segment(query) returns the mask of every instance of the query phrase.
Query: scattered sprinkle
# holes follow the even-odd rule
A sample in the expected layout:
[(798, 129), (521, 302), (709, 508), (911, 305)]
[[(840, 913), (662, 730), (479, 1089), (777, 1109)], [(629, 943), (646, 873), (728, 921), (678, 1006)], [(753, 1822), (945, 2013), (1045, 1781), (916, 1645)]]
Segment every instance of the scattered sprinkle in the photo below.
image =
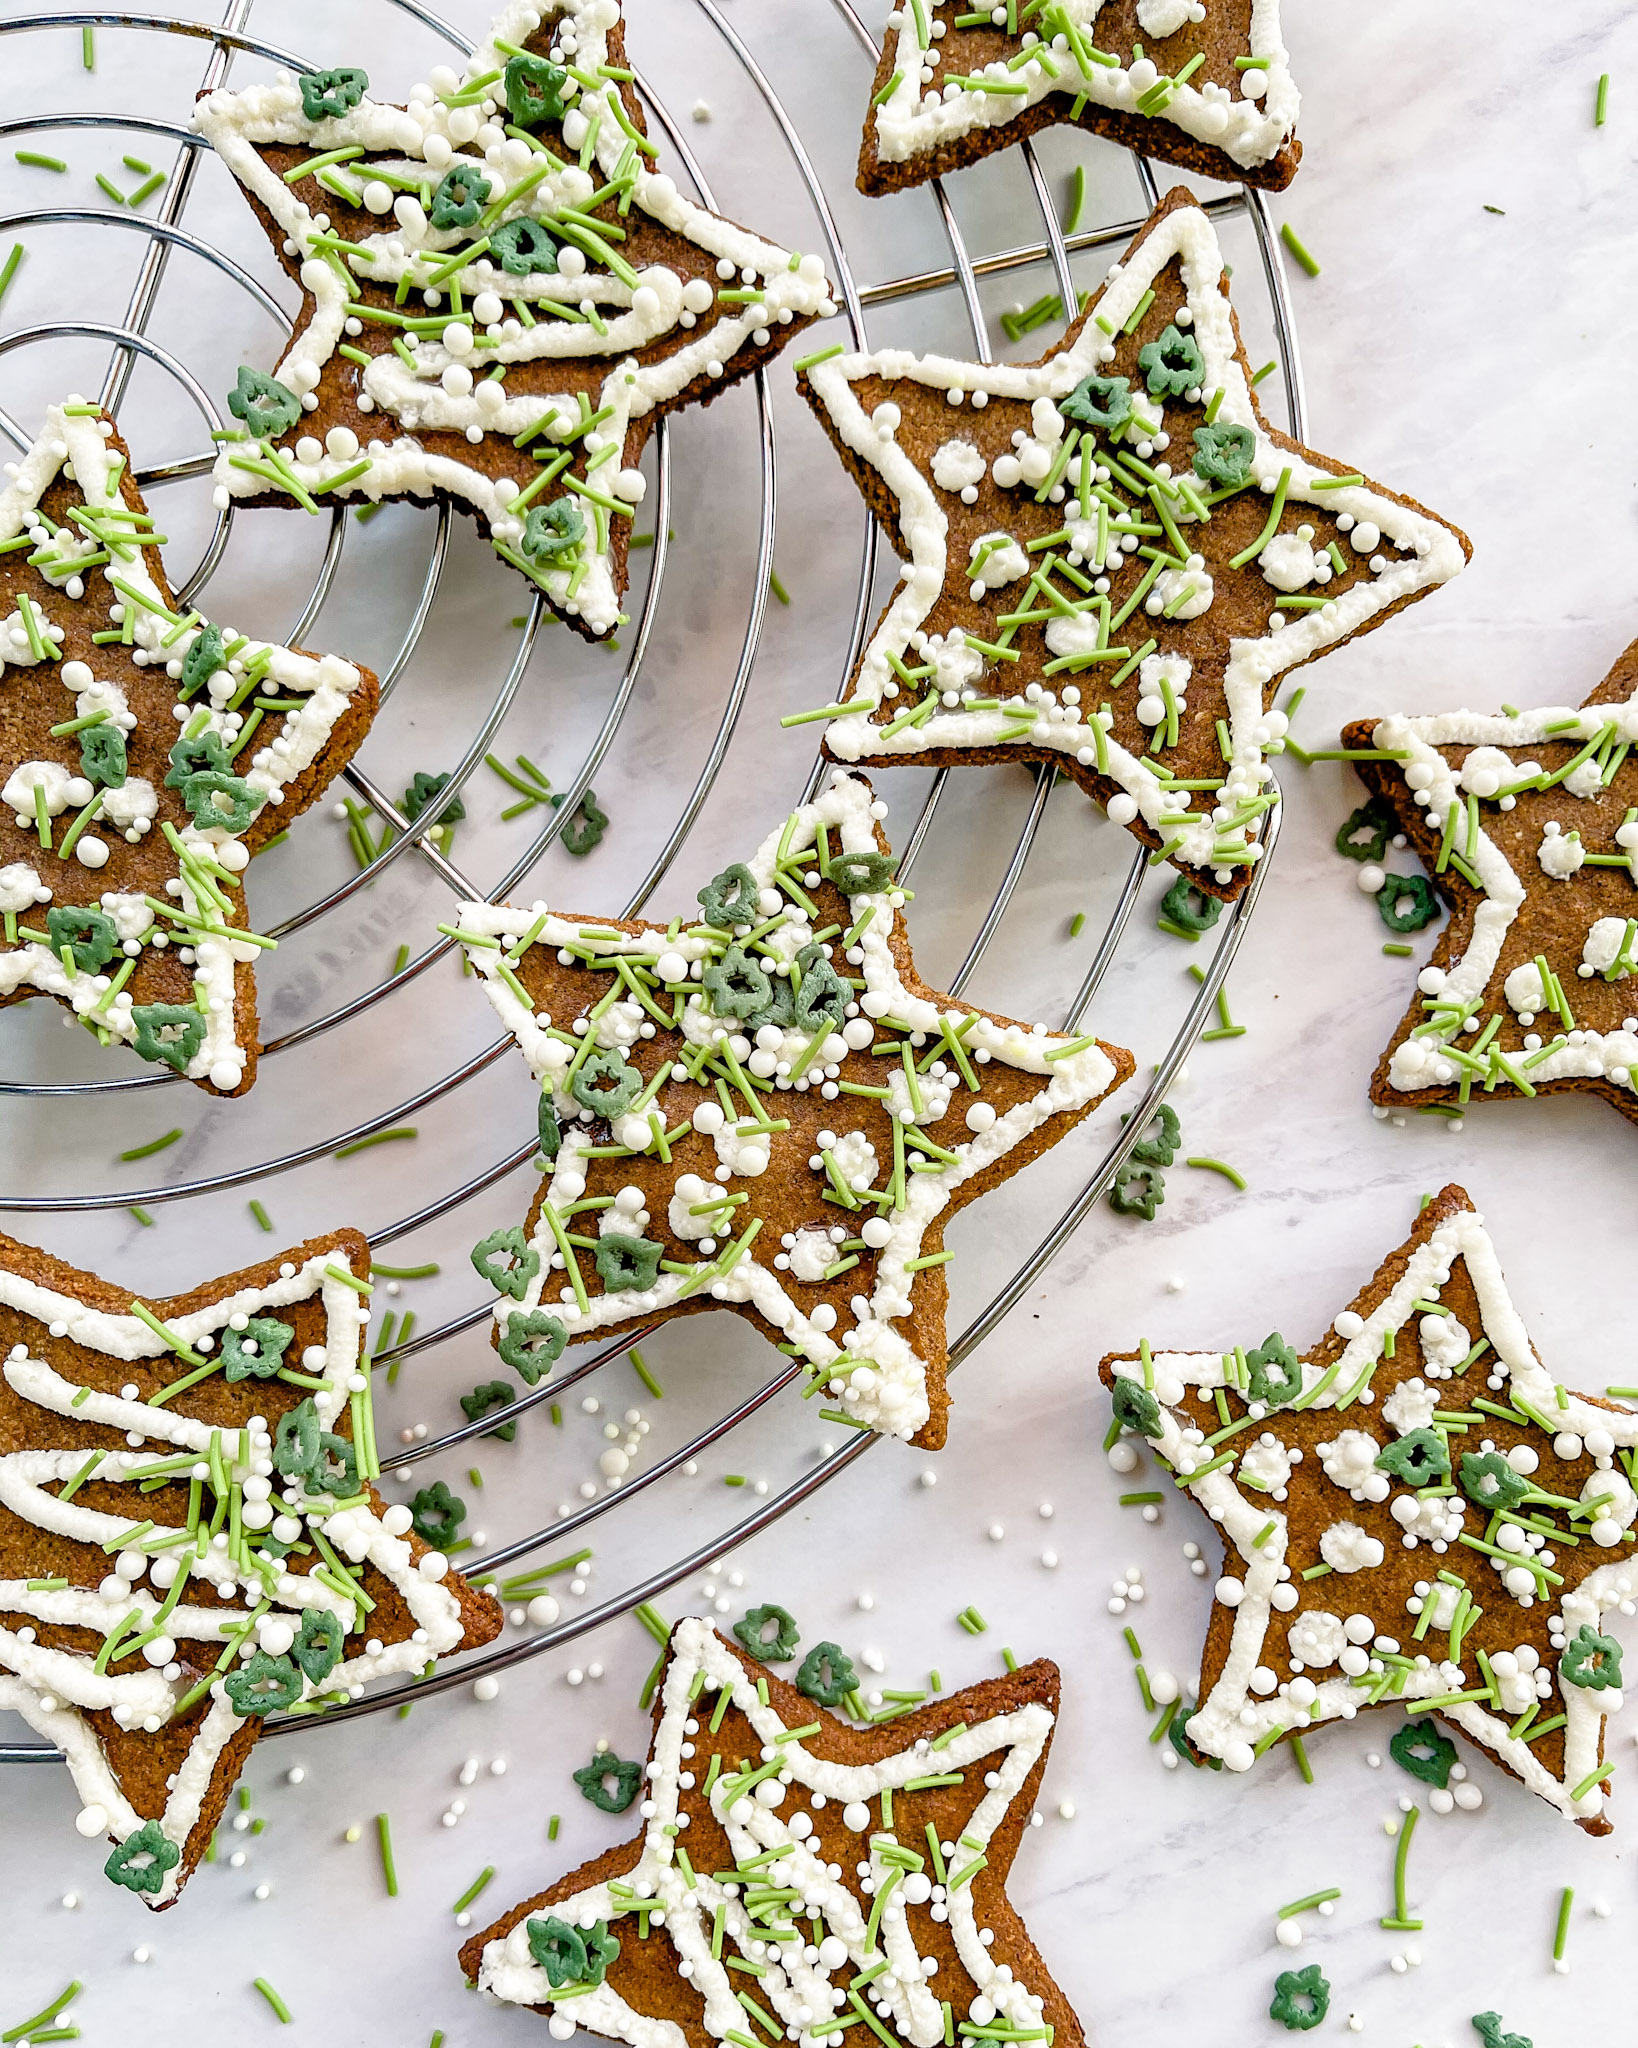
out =
[(372, 1261), (372, 1273), (377, 1277), (400, 1280), (422, 1278), (436, 1276), (440, 1271), (439, 1263), (431, 1262), (408, 1268), (387, 1266), (377, 1261)]
[(385, 1811), (375, 1816), (383, 1875), (388, 1896), (396, 1897), (399, 1890), (391, 1836), (390, 1819)]
[(130, 1205), (129, 1212), (138, 1223), (146, 1227), (152, 1227), (154, 1219), (147, 1210), (137, 1205)]
[(39, 168), (59, 173), (66, 172), (68, 167), (65, 161), (39, 152), (24, 150), (14, 152), (15, 161), (20, 165)]
[(1068, 935), (1072, 939), (1078, 937), (1085, 924), (1085, 913), (1077, 911), (1071, 919)]
[(1597, 85), (1595, 100), (1595, 126), (1602, 127), (1606, 123), (1609, 82), (1609, 73), (1600, 74)]
[(782, 606), (790, 606), (791, 600), (788, 592), (776, 570), (770, 568), (769, 577), (769, 587), (772, 594)]
[(1288, 221), (1281, 226), (1280, 238), (1302, 270), (1310, 277), (1319, 276), (1321, 266), (1297, 235)]
[(1069, 206), (1063, 223), (1064, 233), (1073, 234), (1078, 225), (1084, 202), (1085, 192), (1085, 177), (1084, 166), (1076, 164), (1071, 177)]
[(1224, 1162), (1208, 1156), (1200, 1155), (1187, 1158), (1185, 1162), (1188, 1166), (1199, 1169), (1213, 1171), (1228, 1179), (1239, 1191), (1246, 1191), (1248, 1182), (1234, 1169)]
[(262, 1231), (271, 1232), (274, 1227), (266, 1209), (259, 1200), (252, 1199), (248, 1205), (251, 1214)]
[(183, 1127), (177, 1127), (153, 1140), (123, 1152), (119, 1156), (121, 1161), (128, 1162), (144, 1159), (165, 1150), (184, 1136)]
[[(259, 1977), (253, 1980), (253, 1987), (259, 1991), (281, 2023), (288, 2024), (292, 2022), (292, 2014), (282, 1998), (265, 1978)], [(87, 30), (85, 34), (89, 37), (91, 31)]]

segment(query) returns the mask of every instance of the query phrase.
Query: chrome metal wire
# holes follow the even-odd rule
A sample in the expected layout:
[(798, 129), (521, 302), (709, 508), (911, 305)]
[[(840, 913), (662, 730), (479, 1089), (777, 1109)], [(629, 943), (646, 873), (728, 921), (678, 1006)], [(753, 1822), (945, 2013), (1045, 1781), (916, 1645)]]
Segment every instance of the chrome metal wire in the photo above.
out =
[[(395, 835), (362, 870), (273, 927), (275, 938), (313, 929), (411, 851), (459, 898), (504, 900), (556, 840), (614, 743), (645, 663), (664, 586), (674, 478), (665, 427), (655, 435), (654, 550), (623, 674), (560, 806), (496, 883), (483, 889), (439, 850), (432, 829), (460, 796), (514, 700), (544, 618), (539, 597), (531, 603), (509, 666), (448, 782), (413, 824), (356, 763), (344, 778)], [(1040, 240), (971, 254), (942, 180), (930, 187), (951, 261), (910, 274), (859, 284), (833, 208), (800, 133), (756, 56), (714, 0), (693, 0), (701, 18), (741, 67), (779, 133), (817, 220), (852, 341), (866, 346), (869, 311), (953, 287), (964, 305), (976, 356), (991, 359), (979, 281), (1046, 263), (1066, 309), (1075, 306), (1074, 257), (1129, 240), (1144, 216), (1063, 232), (1035, 151), (1027, 141), (1018, 151), (1043, 223)], [(0, 139), (57, 127), (115, 130), (174, 142), (178, 155), (157, 217), (67, 207), (0, 218), (0, 231), (94, 224), (145, 234), (149, 241), (121, 323), (35, 326), (0, 339), (0, 353), (57, 335), (94, 336), (111, 345), (103, 402), (116, 403), (140, 355), (184, 389), (209, 427), (219, 424), (212, 401), (183, 364), (144, 333), (168, 260), (177, 252), (211, 266), (282, 326), (278, 303), (233, 260), (181, 225), (201, 144), (185, 127), (152, 116), (77, 112), (8, 118)], [(948, 1348), (953, 1370), (990, 1336), (1106, 1191), (1206, 1025), (1264, 885), (1281, 824), (1278, 805), (1263, 820), (1263, 858), (1220, 926), (1204, 977), (1134, 1112), (1035, 1249)], [(332, 1711), (329, 1722), (377, 1712), (410, 1692), (419, 1699), (566, 1645), (675, 1585), (787, 1515), (869, 1451), (876, 1439), (862, 1433), (685, 1556), (539, 1633)], [(760, 457), (758, 528), (748, 617), (719, 720), (663, 844), (629, 900), (627, 914), (639, 913), (670, 870), (716, 783), (741, 716), (763, 636), (776, 529), (777, 448), (767, 379), (754, 378)], [(251, 1166), (147, 1188), (32, 1197), (0, 1191), (0, 1209), (49, 1214), (194, 1200), (285, 1173), (390, 1126), (472, 1081), (511, 1048), (500, 1038), (387, 1111)], [(796, 1383), (804, 1369), (794, 1361), (613, 1492), (464, 1564), (470, 1574), (501, 1568), (591, 1527), (688, 1465)], [(252, 0), (231, 0), (218, 26), (162, 15), (70, 10), (0, 22), (0, 35), (90, 26), (193, 38), (210, 45), (203, 85), (219, 85), (237, 55), (301, 69), (298, 55), (245, 33)], [(1203, 202), (1215, 221), (1247, 219), (1257, 245), (1270, 305), (1290, 431), (1304, 438), (1304, 388), (1285, 276), (1263, 195), (1246, 189)], [(949, 988), (959, 995), (1004, 921), (1044, 820), (1056, 778), (1041, 769), (1012, 854)], [(442, 939), (375, 986), (264, 1045), (274, 1086), (278, 1057), (366, 1014), (451, 952)], [(1061, 1028), (1075, 1031), (1118, 957), (1150, 863), (1139, 847)], [(380, 1247), (456, 1211), (526, 1165), (535, 1147), (523, 1144), (368, 1236)], [(451, 514), (441, 508), (409, 625), (382, 674), (384, 700), (410, 664), (439, 597), (447, 558)], [(649, 1335), (647, 1327), (592, 1348), (512, 1403), (509, 1419), (553, 1401)], [(862, 520), (858, 581), (841, 669), (850, 674), (874, 617), (878, 548), (874, 519)], [(0, 1097), (95, 1096), (176, 1085), (169, 1071), (124, 1078), (48, 1084), (0, 1078)], [(323, 559), (293, 630), (308, 633), (346, 570), (348, 523), (338, 507)], [(375, 1356), (377, 1365), (421, 1360), (489, 1319), (487, 1301)], [(639, 75), (638, 88), (673, 154), (708, 206), (711, 190), (665, 102)], [(438, 1457), (492, 1431), (492, 1416), (399, 1451), (394, 1469)], [(900, 875), (907, 875), (932, 829), (951, 771), (940, 771), (901, 847)], [(203, 452), (135, 472), (145, 490), (208, 476), (213, 457)], [(389, 1), (464, 55), (471, 43), (420, 0)], [(186, 586), (190, 599), (208, 581), (226, 543), (232, 514), (223, 514)], [(872, 65), (877, 48), (849, 0), (831, 3)], [(48, 1762), (59, 1753), (41, 1744), (0, 1745), (0, 1762)], [(1132, 158), (1146, 213), (1158, 191), (1148, 162)], [(0, 434), (25, 447), (33, 436), (0, 409)], [(268, 1733), (314, 1726), (311, 1718), (270, 1723)]]

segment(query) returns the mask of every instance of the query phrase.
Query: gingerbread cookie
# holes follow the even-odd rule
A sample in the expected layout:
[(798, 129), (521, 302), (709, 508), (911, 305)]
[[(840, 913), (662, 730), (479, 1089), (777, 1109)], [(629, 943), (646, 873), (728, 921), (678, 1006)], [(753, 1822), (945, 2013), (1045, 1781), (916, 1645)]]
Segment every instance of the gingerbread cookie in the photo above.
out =
[[(1426, 1204), (1410, 1236), (1302, 1357), (1278, 1334), (1216, 1353), (1140, 1351), (1102, 1361), (1118, 1421), (1147, 1445), (1218, 1526), (1227, 1556), (1206, 1638), (1199, 1706), (1186, 1725), (1194, 1748), (1240, 1772), (1284, 1735), (1383, 1704), (1440, 1716), (1587, 1832), (1605, 1833), (1606, 1719), (1622, 1705), (1622, 1649), (1610, 1625), (1638, 1607), (1638, 1498), (1631, 1480), (1638, 1412), (1564, 1387), (1541, 1364), (1506, 1286), (1494, 1246), (1464, 1190), (1451, 1185)], [(1397, 1760), (1438, 1786), (1446, 1783), (1455, 1749), (1427, 1725), (1418, 1741), (1394, 1742)]]
[(0, 1702), (63, 1750), (81, 1800), (80, 1833), (113, 1837), (106, 1874), (157, 1910), (172, 1904), (209, 1844), (226, 1799), (270, 1711), (317, 1713), (378, 1677), (421, 1671), (432, 1658), (492, 1640), (501, 1614), (410, 1532), (410, 1510), (381, 1503), (365, 1346), (370, 1249), (355, 1231), (339, 1231), (181, 1297), (150, 1303), (30, 1247), (0, 1236)]
[(1060, 122), (1109, 138), (1146, 156), (1210, 178), (1280, 190), (1293, 179), (1302, 153), (1295, 131), (1300, 99), (1282, 34), (1280, 0), (1024, 0), (974, 9), (961, 0), (906, 0), (889, 12), (859, 161), (858, 185), (867, 195), (891, 192), (943, 175)]
[[(1628, 757), (1638, 734), (1638, 646), (1635, 641), (1581, 706), (1487, 713), (1464, 710), (1356, 723), (1344, 733), (1358, 772), (1427, 869), (1453, 913), (1418, 981), (1418, 992), (1376, 1070), (1369, 1096), (1379, 1106), (1454, 1104), (1576, 1090), (1598, 1093), (1629, 1118), (1638, 1117), (1638, 1000), (1626, 984), (1638, 968), (1638, 766)], [(1405, 878), (1388, 877), (1381, 902), (1388, 922), (1428, 921), (1435, 905), (1399, 907)]]
[(1304, 448), (1268, 425), (1258, 406), (1211, 221), (1181, 187), (1166, 198), (1053, 354), (1032, 365), (988, 365), (890, 350), (812, 360), (799, 382), (906, 567), (840, 702), (803, 716), (824, 721), (827, 750), (844, 761), (898, 760), (938, 766), (1019, 759), (1057, 764), (1203, 889), (1228, 897), (1242, 889), (1259, 854), (1259, 818), (1277, 800), (1268, 759), (1286, 729), (1272, 698), (1283, 673), (1370, 628), (1461, 570), (1467, 539), (1423, 508)]
[(958, 1003), (927, 988), (915, 974), (877, 800), (864, 778), (838, 771), (825, 791), (700, 891), (697, 920), (580, 919), (548, 908), (463, 904), (452, 928), (541, 1085), (540, 1131), (547, 1172), (525, 1228), (496, 1232), (473, 1252), (478, 1269), (499, 1289), (494, 1332), (503, 1359), (536, 1377), (571, 1338), (727, 1303), (762, 1324), (839, 1402), (838, 1419), (938, 1447), (946, 1436), (945, 1219), (1054, 1143), (1132, 1072), (1132, 1055), (1085, 1034), (1071, 1040)]
[(894, 2047), (1021, 2040), (1081, 2048), (1083, 2032), (1006, 1896), (1006, 1881), (1041, 1780), (1058, 1710), (1058, 1671), (1041, 1660), (878, 1727), (851, 1728), (821, 1708), (838, 1697), (806, 1659), (791, 1685), (727, 1642), (700, 1618), (676, 1624), (655, 1713), (640, 1833), (513, 1910), (461, 1948), (462, 1967), (493, 2000), (550, 2014), (559, 2039), (573, 2026), (639, 2048), (662, 2037), (704, 2044), (790, 2039), (800, 2048), (830, 2048), (857, 2024)]
[(401, 108), (370, 98), (366, 71), (350, 66), (203, 96), (194, 117), (243, 189), (305, 299), (292, 340), (271, 377), (246, 368), (230, 403), (244, 430), (224, 445), (216, 470), (217, 502), (297, 503), (314, 512), (330, 496), (441, 498), (474, 515), (500, 554), (544, 592), (554, 611), (593, 640), (620, 625), (632, 515), (645, 490), (638, 464), (652, 428), (669, 411), (713, 396), (770, 360), (802, 326), (835, 310), (820, 258), (792, 253), (688, 200), (660, 169), (626, 60), (618, 0), (509, 0), (461, 75), (438, 67)]
[(8, 473), (0, 508), (0, 1005), (43, 994), (56, 998), (103, 1044), (122, 1043), (217, 1093), (240, 1094), (252, 1084), (258, 1047), (254, 962), (272, 942), (248, 930), (242, 875), (251, 857), (317, 797), (363, 741), (379, 697), (376, 676), (335, 656), (264, 644), (177, 607), (122, 439), (99, 407), (74, 397), (48, 409), (43, 435)]

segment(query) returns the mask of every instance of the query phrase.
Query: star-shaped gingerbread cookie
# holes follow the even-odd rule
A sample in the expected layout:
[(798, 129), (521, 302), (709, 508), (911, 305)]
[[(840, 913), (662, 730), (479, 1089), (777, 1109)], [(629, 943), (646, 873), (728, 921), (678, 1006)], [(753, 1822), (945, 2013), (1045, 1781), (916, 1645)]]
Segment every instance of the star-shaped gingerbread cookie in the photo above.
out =
[(498, 1290), (495, 1337), (503, 1358), (533, 1377), (571, 1340), (619, 1325), (729, 1304), (762, 1324), (838, 1399), (841, 1419), (937, 1447), (945, 1440), (945, 1219), (1054, 1143), (1132, 1072), (1132, 1055), (1088, 1035), (1068, 1039), (973, 1008), (928, 989), (915, 974), (878, 803), (864, 778), (838, 770), (826, 790), (700, 891), (701, 917), (664, 924), (579, 918), (548, 908), (463, 904), (452, 928), (541, 1085), (540, 1131), (547, 1172), (525, 1228), (498, 1232), (476, 1248), (473, 1261)]
[(888, 16), (859, 163), (858, 186), (868, 194), (891, 192), (948, 173), (1053, 124), (1068, 123), (1199, 175), (1280, 190), (1294, 177), (1302, 152), (1294, 133), (1300, 100), (1282, 33), (1280, 0), (1003, 0), (991, 8), (954, 0), (902, 0)]
[(32, 1248), (0, 1236), (0, 1701), (63, 1751), (82, 1802), (80, 1833), (114, 1838), (106, 1874), (158, 1910), (172, 1903), (208, 1846), (229, 1792), (270, 1712), (317, 1713), (378, 1677), (422, 1671), (432, 1658), (492, 1640), (501, 1614), (412, 1533), (409, 1508), (382, 1506), (365, 1348), (371, 1254), (357, 1232), (340, 1231), (174, 1299), (148, 1302)]
[(217, 1093), (240, 1094), (253, 1082), (258, 1046), (254, 962), (270, 942), (248, 929), (242, 875), (251, 857), (317, 797), (363, 741), (379, 697), (375, 675), (338, 657), (266, 644), (179, 608), (165, 576), (153, 521), (136, 489), (125, 444), (100, 408), (73, 397), (48, 409), (45, 428), (0, 491), (0, 1007), (42, 993), (60, 1001), (103, 1044), (122, 1043)]
[[(1213, 1354), (1150, 1350), (1103, 1360), (1117, 1416), (1216, 1523), (1227, 1555), (1205, 1643), (1199, 1705), (1185, 1726), (1195, 1748), (1240, 1772), (1286, 1734), (1383, 1704), (1447, 1720), (1540, 1796), (1592, 1833), (1605, 1833), (1606, 1718), (1622, 1705), (1623, 1655), (1616, 1620), (1638, 1611), (1638, 1499), (1632, 1481), (1638, 1412), (1558, 1384), (1536, 1356), (1483, 1221), (1462, 1189), (1451, 1185), (1426, 1204), (1412, 1231), (1317, 1344), (1300, 1356), (1278, 1333)], [(1424, 1726), (1395, 1755), (1437, 1786), (1447, 1783), (1455, 1747)]]
[(442, 498), (475, 515), (500, 554), (541, 588), (555, 611), (591, 639), (619, 625), (633, 513), (645, 490), (638, 464), (650, 431), (668, 411), (715, 395), (771, 359), (802, 326), (835, 310), (820, 258), (791, 252), (687, 199), (657, 164), (624, 50), (622, 18), (616, 0), (509, 0), (461, 75), (440, 66), (401, 108), (370, 98), (366, 72), (350, 66), (202, 96), (194, 119), (241, 185), (304, 297), (294, 336), (272, 377), (246, 369), (230, 402), (244, 433), (223, 447), (216, 473), (218, 498), (321, 507), (326, 496)]
[(799, 383), (905, 563), (901, 580), (839, 703), (815, 712), (835, 758), (945, 765), (1018, 759), (1056, 763), (1209, 893), (1237, 894), (1259, 855), (1258, 820), (1277, 799), (1267, 759), (1286, 729), (1272, 698), (1283, 673), (1374, 626), (1463, 567), (1467, 540), (1435, 515), (1289, 440), (1262, 418), (1227, 291), (1223, 259), (1210, 221), (1184, 189), (1168, 195), (1054, 353), (1031, 365), (989, 365), (891, 350), (813, 360)]
[[(722, 1639), (704, 1619), (686, 1618), (673, 1629), (643, 1791), (642, 1832), (511, 1911), (461, 1949), (462, 1967), (494, 2001), (531, 2008), (635, 2048), (662, 2038), (731, 2045), (790, 2039), (800, 2048), (835, 2048), (857, 2024), (894, 2048), (1023, 2040), (1080, 2048), (1084, 2034), (1006, 1896), (1006, 1880), (1039, 1786), (1058, 1710), (1058, 1671), (1042, 1660), (876, 1727), (851, 1728), (832, 1713), (853, 1677), (837, 1645), (816, 1645), (789, 1683)], [(758, 1608), (746, 1619), (780, 1631), (763, 1653), (794, 1660), (799, 1639), (783, 1610)]]
[(1628, 757), (1638, 736), (1638, 643), (1633, 643), (1581, 706), (1493, 712), (1457, 711), (1356, 723), (1343, 736), (1364, 782), (1388, 806), (1452, 910), (1414, 999), (1376, 1071), (1369, 1094), (1378, 1105), (1458, 1104), (1573, 1090), (1596, 1092), (1630, 1118), (1638, 1119), (1638, 1006), (1629, 983), (1638, 965), (1638, 765)]

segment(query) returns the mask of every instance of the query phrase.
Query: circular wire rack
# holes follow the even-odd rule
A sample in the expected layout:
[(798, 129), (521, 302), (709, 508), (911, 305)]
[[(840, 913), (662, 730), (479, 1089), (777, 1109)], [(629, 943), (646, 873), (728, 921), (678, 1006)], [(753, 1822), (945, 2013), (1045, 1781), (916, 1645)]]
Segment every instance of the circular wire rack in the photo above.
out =
[[(341, 779), (392, 831), (359, 871), (270, 926), (278, 940), (322, 925), (398, 862), (414, 856), (459, 900), (508, 898), (559, 837), (613, 748), (650, 650), (666, 574), (674, 482), (671, 440), (664, 422), (654, 434), (652, 567), (634, 607), (624, 667), (560, 802), (515, 860), (486, 887), (469, 878), (441, 848), (436, 830), (483, 761), (516, 698), (547, 615), (540, 595), (532, 596), (511, 658), (449, 779), (414, 821), (354, 761)], [(185, 123), (139, 112), (18, 114), (0, 121), (0, 138), (14, 145), (45, 128), (113, 131), (175, 148), (162, 202), (153, 216), (118, 208), (49, 208), (0, 216), (0, 233), (84, 225), (143, 237), (144, 247), (121, 321), (59, 320), (0, 334), (0, 353), (69, 338), (107, 344), (100, 404), (116, 411), (140, 361), (170, 376), (210, 431), (223, 425), (215, 400), (183, 360), (147, 332), (171, 256), (186, 250), (287, 329), (288, 313), (241, 264), (184, 225), (204, 143)], [(1142, 215), (1064, 231), (1032, 143), (1016, 147), (1040, 214), (1040, 237), (980, 254), (970, 251), (942, 180), (929, 188), (949, 252), (943, 265), (861, 283), (808, 148), (757, 56), (714, 0), (690, 0), (701, 36), (716, 37), (776, 130), (821, 231), (852, 345), (867, 348), (873, 310), (954, 289), (979, 360), (991, 359), (980, 281), (1048, 265), (1064, 308), (1077, 304), (1071, 257), (1124, 244), (1142, 224)], [(948, 1344), (952, 1370), (990, 1337), (1107, 1190), (1206, 1026), (1265, 881), (1282, 814), (1277, 803), (1263, 819), (1263, 859), (1219, 926), (1196, 988), (1140, 1100), (1064, 1208), (992, 1298)], [(662, 1594), (802, 1505), (878, 1441), (862, 1432), (701, 1543), (548, 1628), (325, 1712), (320, 1722), (341, 1721), (428, 1696), (559, 1648)], [(676, 861), (714, 787), (743, 714), (764, 632), (774, 559), (777, 472), (774, 418), (766, 372), (753, 376), (759, 479), (754, 569), (740, 647), (703, 760), (622, 914), (639, 916)], [(26, 1196), (0, 1190), (0, 1210), (51, 1215), (203, 1200), (270, 1180), (390, 1129), (468, 1084), (514, 1048), (504, 1035), (387, 1110), (254, 1164), (143, 1189)], [(490, 1575), (624, 1512), (668, 1476), (687, 1468), (803, 1378), (801, 1362), (784, 1360), (772, 1376), (641, 1470), (573, 1511), (462, 1563), (467, 1576)], [(251, 0), (231, 0), (217, 25), (156, 13), (65, 10), (0, 21), (0, 36), (103, 28), (186, 39), (209, 50), (198, 89), (220, 87), (241, 56), (301, 71), (301, 55), (248, 32)], [(1263, 194), (1245, 186), (1202, 203), (1214, 221), (1245, 221), (1261, 262), (1289, 430), (1306, 438), (1304, 391), (1287, 284)], [(1056, 771), (1041, 767), (1015, 843), (947, 991), (959, 997), (1001, 927), (1043, 823)], [(387, 978), (262, 1045), (273, 1088), (282, 1057), (367, 1014), (454, 951), (447, 937), (397, 966)], [(452, 512), (441, 504), (402, 638), (381, 670), (383, 717), (447, 586)], [(1073, 1034), (1116, 963), (1151, 865), (1139, 846), (1059, 1028)], [(510, 1151), (396, 1220), (365, 1232), (376, 1252), (450, 1215), (529, 1165), (533, 1142)], [(0, 1098), (115, 1097), (181, 1085), (167, 1072), (41, 1082), (0, 1078)], [(508, 1406), (507, 1420), (554, 1401), (651, 1334), (650, 1324), (593, 1347)], [(850, 674), (875, 616), (878, 537), (873, 517), (861, 513), (857, 583), (840, 680)], [(347, 507), (334, 505), (319, 568), (287, 640), (301, 642), (338, 584), (350, 529)], [(371, 1364), (392, 1369), (487, 1323), (492, 1306), (485, 1300), (400, 1344), (377, 1347)], [(675, 115), (638, 68), (636, 88), (671, 154), (708, 207), (716, 201)], [(395, 1451), (393, 1470), (412, 1468), (493, 1432), (493, 1414)], [(219, 511), (200, 558), (178, 588), (182, 604), (195, 603), (223, 559), (235, 515)], [(952, 771), (940, 770), (902, 844), (899, 877), (908, 876), (932, 827)], [(144, 491), (209, 478), (214, 450), (134, 472)], [(387, 0), (465, 59), (472, 42), (420, 0)], [(830, 1), (867, 77), (877, 47), (850, 0)], [(54, 1747), (0, 1743), (3, 1763), (60, 1761)], [(1160, 197), (1150, 162), (1131, 156), (1146, 212)], [(24, 450), (35, 436), (0, 406), (0, 434)], [(265, 1732), (313, 1728), (313, 1719), (271, 1719)], [(816, 759), (801, 800), (818, 790), (825, 767)]]

